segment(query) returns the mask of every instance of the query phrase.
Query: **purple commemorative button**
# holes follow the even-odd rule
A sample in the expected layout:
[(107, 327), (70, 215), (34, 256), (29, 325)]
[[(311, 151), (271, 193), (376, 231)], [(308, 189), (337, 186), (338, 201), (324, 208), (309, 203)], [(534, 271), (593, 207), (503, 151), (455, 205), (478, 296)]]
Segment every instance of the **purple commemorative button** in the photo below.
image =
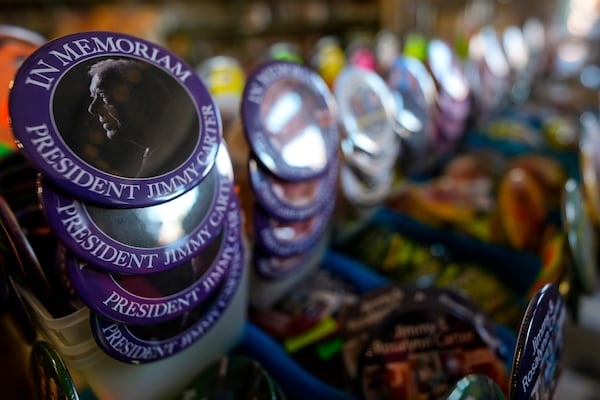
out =
[(143, 39), (114, 32), (87, 32), (69, 35), (52, 41), (39, 48), (24, 62), (16, 75), (9, 99), (9, 108), (15, 139), (31, 163), (52, 182), (72, 196), (96, 204), (115, 207), (137, 207), (154, 205), (174, 198), (196, 186), (208, 173), (213, 165), (221, 138), (222, 128), (218, 109), (208, 91), (192, 68), (167, 50)]
[(231, 163), (225, 146), (221, 144), (213, 168), (201, 183), (182, 195), (167, 202), (152, 206), (127, 209), (110, 208), (87, 204), (63, 195), (48, 184), (42, 184), (40, 199), (50, 227), (69, 250), (82, 261), (107, 272), (122, 273), (150, 274), (176, 267), (198, 255), (222, 229), (223, 220), (229, 207), (230, 198), (233, 191), (233, 172)]
[(282, 179), (291, 180), (300, 180), (314, 178), (324, 173), (337, 152), (339, 137), (334, 99), (323, 79), (315, 72), (307, 67), (294, 62), (280, 61), (270, 61), (262, 64), (247, 79), (242, 98), (241, 108), (245, 134), (248, 142), (258, 161), (274, 174)]
[(304, 252), (286, 257), (280, 257), (269, 254), (259, 247), (255, 246), (252, 256), (254, 270), (259, 277), (270, 281), (276, 281), (306, 270), (312, 266), (320, 262), (329, 242), (329, 235), (322, 235), (319, 241), (311, 248)]
[(396, 103), (386, 83), (376, 72), (353, 66), (347, 66), (340, 73), (336, 79), (334, 89), (335, 98), (338, 106), (339, 118), (346, 136), (361, 150), (375, 157), (389, 152), (389, 147), (397, 144), (394, 140), (395, 135), (393, 122), (396, 114)]
[(144, 325), (160, 323), (177, 318), (191, 311), (219, 291), (233, 263), (241, 263), (240, 255), (243, 251), (240, 235), (241, 215), (237, 201), (231, 201), (222, 232), (197, 256), (188, 262), (176, 268), (150, 275), (140, 275), (134, 274), (126, 275), (110, 274), (81, 263), (74, 257), (69, 257), (67, 261), (68, 273), (74, 287), (91, 310), (107, 319), (125, 324)]
[(275, 218), (288, 221), (295, 221), (304, 220), (322, 211), (326, 203), (331, 201), (332, 189), (337, 186), (338, 162), (332, 163), (325, 175), (310, 179), (295, 181), (283, 180), (272, 174), (254, 159), (252, 157), (249, 161), (249, 172), (250, 180), (256, 201), (271, 215)]
[(324, 203), (320, 212), (306, 219), (297, 221), (286, 221), (275, 218), (257, 204), (254, 208), (253, 220), (254, 224), (256, 243), (270, 254), (280, 257), (285, 257), (304, 252), (315, 246), (315, 245), (324, 234), (331, 223), (331, 219), (335, 205), (335, 194), (331, 194), (330, 201)]
[(547, 284), (534, 294), (530, 301), (522, 321), (519, 331), (514, 355), (510, 381), (509, 400), (527, 400), (537, 398), (552, 398), (554, 393), (561, 370), (564, 342), (564, 326), (566, 319), (566, 310), (564, 302), (555, 284)]
[(99, 347), (110, 356), (122, 361), (135, 364), (147, 363), (160, 360), (176, 354), (184, 350), (198, 341), (219, 321), (222, 315), (229, 307), (241, 284), (244, 265), (244, 256), (241, 251), (236, 254), (236, 258), (227, 273), (227, 277), (220, 290), (193, 310), (176, 319), (160, 324), (145, 326), (137, 326), (121, 324), (104, 318), (92, 312), (90, 318), (91, 331)]

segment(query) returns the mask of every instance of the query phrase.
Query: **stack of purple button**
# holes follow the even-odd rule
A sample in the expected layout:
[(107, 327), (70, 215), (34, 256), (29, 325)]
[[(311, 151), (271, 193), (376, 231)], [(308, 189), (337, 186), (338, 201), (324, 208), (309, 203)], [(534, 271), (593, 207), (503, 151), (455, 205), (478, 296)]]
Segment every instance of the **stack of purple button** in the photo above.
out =
[(244, 264), (244, 249), (242, 244), (240, 203), (234, 190), (233, 170), (227, 149), (222, 139), (222, 126), (217, 106), (195, 71), (183, 61), (159, 46), (139, 38), (111, 32), (88, 32), (66, 36), (45, 44), (27, 59), (17, 73), (10, 96), (10, 112), (13, 130), (18, 146), (39, 175), (37, 182), (38, 201), (58, 246), (57, 270), (66, 272), (69, 283), (83, 302), (92, 311), (91, 330), (99, 346), (111, 356), (131, 363), (143, 363), (165, 358), (188, 347), (208, 332), (227, 308), (240, 283)]
[(339, 141), (335, 103), (332, 95), (324, 81), (316, 72), (301, 64), (287, 61), (270, 61), (262, 64), (248, 77), (244, 90), (241, 108), (245, 134), (250, 147), (249, 165), (250, 185), (254, 196), (253, 229), (254, 271), (263, 279), (269, 281), (280, 280), (293, 275), (298, 276), (324, 247), (328, 241), (328, 235), (336, 202), (338, 167), (338, 151)]

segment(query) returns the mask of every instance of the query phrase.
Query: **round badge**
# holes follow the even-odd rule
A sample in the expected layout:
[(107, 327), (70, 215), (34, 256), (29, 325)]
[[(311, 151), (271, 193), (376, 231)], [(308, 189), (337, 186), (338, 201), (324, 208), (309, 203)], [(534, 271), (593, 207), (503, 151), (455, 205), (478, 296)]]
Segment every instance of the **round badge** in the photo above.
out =
[(313, 247), (302, 253), (295, 254), (288, 257), (279, 257), (267, 253), (260, 247), (256, 246), (253, 252), (253, 266), (258, 276), (267, 280), (277, 280), (282, 279), (298, 272), (302, 271), (320, 261), (326, 248), (329, 243), (329, 238), (324, 235)]
[(107, 272), (124, 273), (149, 274), (169, 269), (188, 261), (200, 253), (221, 230), (223, 220), (229, 207), (229, 200), (233, 190), (233, 175), (232, 166), (225, 146), (221, 145), (213, 168), (201, 183), (180, 196), (167, 202), (152, 206), (124, 209), (103, 207), (82, 202), (64, 195), (47, 184), (42, 184), (40, 198), (49, 225), (69, 250), (81, 260)]
[[(98, 346), (111, 357), (126, 362), (136, 364), (147, 363), (160, 360), (176, 354), (184, 350), (198, 341), (219, 321), (222, 315), (226, 311), (239, 288), (242, 278), (244, 263), (240, 262), (232, 264), (227, 274), (226, 280), (220, 290), (202, 303), (192, 311), (178, 318), (159, 324), (144, 326), (137, 326), (121, 324), (102, 317), (95, 313), (90, 314), (91, 331)], [(241, 261), (245, 258), (240, 250), (239, 257)]]
[(597, 289), (597, 241), (596, 232), (589, 217), (586, 212), (585, 205), (580, 187), (574, 179), (568, 179), (564, 186), (562, 204), (563, 221), (571, 256), (574, 266), (574, 270), (578, 286), (585, 294), (590, 295), (594, 294)]
[(435, 94), (435, 89), (433, 81), (419, 60), (406, 56), (397, 56), (391, 65), (386, 75), (386, 81), (391, 90), (392, 94), (399, 97), (399, 104), (395, 120), (398, 125), (397, 132), (409, 131), (410, 137), (405, 139), (418, 155), (425, 151), (427, 143), (428, 122), (430, 110), (434, 101), (428, 97), (432, 95), (426, 91), (431, 91)]
[(391, 171), (382, 171), (381, 176), (368, 176), (358, 169), (349, 164), (341, 165), (340, 172), (340, 176), (341, 188), (345, 198), (353, 205), (366, 208), (379, 205), (386, 199), (392, 187), (394, 175)]
[(31, 162), (52, 182), (72, 196), (93, 203), (112, 207), (150, 206), (172, 199), (196, 186), (209, 172), (214, 162), (222, 132), (219, 112), (207, 89), (191, 67), (163, 48), (139, 38), (112, 32), (88, 32), (69, 35), (50, 42), (36, 50), (23, 64), (16, 75), (9, 99), (9, 108), (14, 134), (19, 146)]
[(237, 117), (239, 110), (239, 104), (245, 81), (245, 75), (241, 65), (235, 58), (227, 56), (217, 56), (204, 61), (196, 70), (212, 95), (225, 121), (230, 121)]
[(66, 261), (68, 274), (74, 287), (91, 310), (108, 319), (125, 324), (146, 325), (159, 323), (174, 319), (191, 311), (220, 289), (229, 269), (233, 263), (241, 263), (242, 244), (240, 238), (240, 215), (237, 203), (232, 201), (223, 230), (200, 254), (188, 262), (173, 269), (149, 275), (126, 275), (110, 274), (81, 263), (75, 257), (68, 257)]
[(588, 112), (581, 115), (581, 125), (579, 143), (579, 159), (585, 202), (593, 222), (596, 226), (600, 226), (600, 124), (597, 117), (593, 114)]
[(31, 288), (44, 303), (53, 315), (58, 315), (61, 305), (55, 302), (55, 290), (31, 245), (21, 228), (14, 214), (2, 197), (0, 197), (0, 241), (3, 248), (2, 257), (10, 261), (11, 266), (9, 272), (13, 274), (19, 283), (27, 287)]
[(492, 327), (487, 319), (471, 302), (464, 299), (455, 292), (441, 289), (431, 290), (418, 290), (409, 299), (387, 317), (372, 334), (363, 351), (359, 362), (358, 375), (362, 395), (366, 399), (397, 398), (411, 398), (421, 396), (430, 396), (436, 398), (444, 395), (456, 381), (471, 373), (483, 373), (499, 384), (506, 379), (504, 362), (498, 354), (499, 344)]
[(53, 346), (47, 342), (43, 341), (37, 341), (32, 345), (30, 356), (30, 368), (34, 398), (41, 400), (76, 400), (80, 398), (75, 384), (67, 367), (61, 357)]
[(258, 161), (279, 178), (292, 181), (314, 178), (324, 173), (337, 152), (339, 137), (333, 96), (322, 78), (312, 70), (298, 63), (281, 61), (265, 62), (248, 77), (242, 98), (241, 108), (245, 134), (248, 142)]
[(9, 274), (8, 276), (7, 266), (4, 265), (4, 259), (0, 256), (0, 318), (4, 315), (7, 310), (9, 306), (10, 287), (9, 284)]
[(173, 399), (179, 400), (200, 399), (236, 399), (251, 398), (269, 400), (285, 400), (280, 387), (257, 360), (235, 353), (223, 357), (206, 368), (195, 381)]
[(566, 319), (566, 311), (563, 300), (555, 284), (548, 284), (534, 294), (530, 301), (522, 321), (519, 331), (512, 366), (509, 395), (509, 400), (528, 400), (534, 398), (551, 398), (556, 388), (561, 369), (561, 360), (563, 355), (564, 337), (564, 326)]
[(523, 72), (528, 64), (529, 60), (529, 51), (521, 28), (515, 25), (509, 25), (504, 30), (502, 36), (502, 45), (510, 67), (519, 74)]
[(456, 383), (444, 398), (447, 400), (506, 400), (505, 396), (500, 387), (491, 379), (485, 375), (475, 374), (469, 374)]
[(372, 330), (394, 310), (398, 308), (402, 303), (411, 289), (408, 287), (401, 287), (395, 284), (391, 284), (375, 288), (361, 295), (356, 303), (348, 305), (342, 309), (339, 318), (342, 335), (344, 342), (342, 350), (342, 355), (345, 369), (348, 376), (351, 380), (355, 380), (357, 376), (358, 361)]
[[(331, 201), (324, 204), (322, 211), (304, 220), (294, 221), (284, 221), (273, 217), (260, 207), (256, 206), (254, 210), (253, 219), (255, 230), (256, 243), (268, 252), (274, 256), (281, 257), (287, 257), (304, 252), (315, 246), (330, 225), (333, 211), (335, 205), (335, 201)], [(332, 200), (335, 200), (335, 195), (332, 195)]]
[(375, 157), (387, 150), (390, 143), (394, 143), (393, 138), (394, 134), (393, 123), (396, 112), (395, 101), (386, 83), (377, 73), (354, 66), (348, 66), (341, 71), (335, 82), (334, 93), (338, 107), (339, 117), (345, 133), (350, 140), (359, 148)]
[(337, 184), (338, 163), (333, 163), (328, 170), (325, 175), (316, 178), (297, 181), (289, 181), (283, 180), (272, 174), (259, 164), (255, 159), (251, 158), (248, 163), (250, 180), (256, 201), (273, 217), (287, 221), (295, 221), (304, 220), (315, 215), (322, 210), (326, 203), (332, 201), (331, 191)]
[(438, 39), (434, 39), (429, 42), (427, 49), (427, 64), (431, 70), (431, 74), (440, 91), (446, 92), (450, 97), (456, 101), (461, 101), (468, 100), (470, 93), (470, 88), (462, 70), (457, 56), (448, 44)]
[(380, 154), (376, 157), (364, 151), (356, 146), (348, 137), (341, 140), (340, 145), (343, 155), (343, 160), (345, 164), (365, 175), (371, 177), (382, 176), (389, 173), (394, 167), (402, 151), (397, 137), (392, 137), (384, 153)]
[(13, 151), (17, 149), (10, 126), (10, 121), (8, 109), (8, 100), (10, 83), (13, 79), (16, 72), (23, 61), (37, 48), (47, 41), (44, 38), (36, 33), (17, 26), (0, 24), (0, 84), (2, 87), (2, 92), (0, 92), (0, 144), (6, 146), (8, 151)]

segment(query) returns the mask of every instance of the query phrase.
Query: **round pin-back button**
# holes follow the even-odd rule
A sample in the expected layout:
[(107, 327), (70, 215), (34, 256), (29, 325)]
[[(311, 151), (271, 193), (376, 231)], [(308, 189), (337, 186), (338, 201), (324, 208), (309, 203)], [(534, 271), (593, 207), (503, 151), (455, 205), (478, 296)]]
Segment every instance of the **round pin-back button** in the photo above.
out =
[(456, 381), (471, 373), (483, 373), (499, 384), (506, 381), (505, 365), (499, 354), (499, 341), (490, 322), (480, 310), (467, 299), (450, 290), (432, 289), (414, 291), (410, 299), (406, 299), (399, 308), (389, 314), (373, 332), (364, 349), (359, 360), (358, 373), (360, 392), (366, 399), (397, 398), (409, 398), (421, 395), (437, 398), (444, 395)]
[(501, 40), (504, 53), (511, 68), (514, 71), (518, 74), (523, 73), (529, 61), (529, 52), (522, 29), (515, 25), (509, 25), (503, 31)]
[(386, 83), (377, 73), (354, 66), (347, 66), (340, 73), (335, 81), (334, 92), (338, 109), (339, 117), (345, 133), (356, 146), (367, 153), (376, 157), (380, 154), (388, 151), (389, 146), (394, 144), (393, 138), (395, 134), (393, 127), (394, 117), (397, 113), (395, 101)]
[(564, 186), (561, 200), (562, 204), (562, 213), (564, 228), (566, 233), (570, 251), (570, 255), (574, 265), (575, 276), (577, 280), (578, 288), (588, 295), (594, 294), (597, 289), (597, 241), (596, 232), (586, 211), (580, 186), (574, 179), (568, 179)]
[(282, 179), (293, 181), (314, 178), (324, 173), (337, 152), (339, 137), (334, 99), (323, 79), (314, 71), (298, 63), (281, 61), (272, 61), (261, 64), (247, 79), (242, 98), (241, 111), (246, 138), (257, 160), (275, 175)]
[[(178, 318), (163, 323), (146, 326), (137, 326), (121, 324), (102, 317), (95, 313), (90, 313), (90, 324), (92, 333), (96, 342), (101, 349), (110, 356), (122, 361), (135, 364), (147, 363), (160, 360), (179, 353), (198, 341), (219, 321), (222, 315), (229, 307), (240, 286), (244, 267), (244, 262), (231, 264), (226, 280), (218, 293), (214, 293), (210, 298), (203, 302), (192, 311)], [(240, 259), (244, 259), (243, 254), (239, 254)]]
[(221, 288), (227, 274), (232, 265), (242, 263), (241, 254), (243, 253), (240, 235), (240, 212), (237, 202), (231, 200), (223, 230), (198, 256), (178, 267), (151, 275), (126, 275), (110, 274), (81, 263), (74, 257), (67, 257), (67, 270), (72, 283), (82, 299), (92, 311), (112, 321), (134, 325), (146, 325), (160, 323), (177, 318), (191, 311), (209, 298)]
[(49, 225), (68, 249), (81, 260), (107, 272), (149, 274), (169, 269), (188, 261), (200, 253), (221, 230), (233, 190), (233, 169), (226, 149), (223, 143), (219, 148), (214, 167), (202, 182), (178, 197), (157, 205), (125, 209), (104, 207), (82, 202), (64, 195), (49, 185), (42, 182), (40, 200)]
[(2, 92), (0, 92), (0, 144), (7, 146), (9, 151), (13, 151), (17, 149), (10, 126), (10, 121), (8, 109), (8, 100), (10, 83), (13, 79), (16, 72), (23, 61), (38, 47), (46, 42), (45, 38), (35, 32), (29, 30), (18, 26), (0, 24), (0, 84), (2, 87)]
[(384, 175), (393, 169), (395, 165), (402, 153), (400, 142), (396, 136), (392, 136), (384, 153), (379, 154), (377, 157), (365, 152), (354, 144), (348, 137), (341, 140), (340, 145), (342, 151), (344, 163), (352, 166), (352, 168), (359, 170), (363, 174), (367, 176), (380, 176)]
[(396, 131), (402, 140), (403, 146), (407, 148), (410, 153), (407, 162), (410, 166), (412, 161), (421, 159), (427, 152), (431, 137), (431, 110), (435, 100), (435, 84), (422, 62), (415, 58), (403, 55), (395, 58), (386, 75), (386, 81), (395, 97), (397, 96), (398, 109), (395, 117)]
[(74, 197), (97, 204), (116, 207), (137, 207), (154, 205), (174, 198), (196, 186), (208, 173), (214, 163), (222, 132), (218, 108), (201, 80), (185, 62), (161, 47), (137, 37), (111, 32), (87, 32), (68, 35), (45, 44), (28, 57), (17, 72), (9, 98), (9, 108), (14, 134), (19, 146), (31, 162), (50, 181)]
[(9, 304), (10, 289), (9, 282), (9, 277), (8, 273), (7, 268), (4, 264), (4, 259), (0, 256), (0, 317), (4, 315), (8, 308)]
[(428, 43), (427, 52), (427, 58), (426, 62), (431, 71), (431, 74), (439, 89), (447, 93), (450, 97), (456, 101), (461, 101), (468, 100), (470, 93), (470, 88), (462, 70), (457, 55), (447, 43), (439, 39), (433, 39)]
[(263, 248), (265, 251), (277, 257), (287, 257), (304, 252), (315, 246), (331, 224), (331, 219), (335, 203), (335, 194), (333, 194), (330, 201), (323, 204), (323, 207), (320, 212), (311, 216), (304, 220), (292, 221), (286, 221), (275, 218), (258, 205), (254, 207), (253, 221), (255, 229), (256, 244)]
[(190, 398), (207, 399), (231, 399), (252, 398), (268, 400), (286, 400), (280, 387), (257, 360), (235, 353), (223, 357), (207, 367), (189, 386), (173, 399), (185, 400)]
[(581, 127), (579, 137), (579, 158), (585, 202), (593, 222), (596, 226), (600, 225), (600, 135), (600, 124), (597, 117), (593, 114), (589, 113), (583, 113), (580, 119)]
[(230, 121), (237, 117), (239, 110), (239, 104), (245, 81), (245, 74), (238, 60), (232, 57), (223, 55), (212, 57), (203, 62), (195, 69), (205, 84), (216, 103), (220, 111), (224, 121)]
[(556, 285), (552, 284), (545, 284), (530, 300), (519, 330), (513, 361), (510, 381), (509, 400), (522, 400), (534, 398), (552, 398), (557, 385), (557, 381), (561, 371), (561, 361), (563, 356), (564, 338), (564, 326), (566, 319), (566, 308)]
[(30, 368), (32, 384), (35, 399), (70, 400), (76, 400), (80, 398), (74, 381), (65, 363), (55, 348), (50, 343), (43, 341), (37, 341), (32, 345), (30, 356)]
[(58, 316), (60, 312), (60, 304), (55, 303), (55, 290), (31, 245), (29, 241), (20, 227), (19, 223), (11, 209), (1, 196), (0, 199), (0, 241), (4, 246), (2, 256), (7, 258), (13, 265), (10, 272), (15, 278), (17, 282), (33, 290), (36, 294), (44, 303), (50, 312), (54, 315)]
[(323, 235), (317, 243), (313, 247), (302, 253), (295, 254), (288, 257), (281, 257), (275, 256), (264, 251), (260, 246), (256, 246), (253, 250), (253, 266), (258, 276), (267, 280), (279, 280), (304, 270), (310, 266), (315, 265), (315, 263), (319, 263), (329, 242), (329, 236)]
[(372, 176), (366, 174), (359, 169), (350, 164), (345, 164), (340, 167), (340, 179), (342, 192), (346, 200), (353, 205), (360, 207), (373, 207), (381, 204), (389, 194), (392, 187), (394, 175), (392, 171), (382, 171), (382, 175)]
[(505, 396), (500, 387), (493, 380), (486, 376), (481, 374), (469, 374), (458, 381), (444, 397), (447, 400), (506, 400)]
[(304, 220), (315, 215), (323, 209), (326, 203), (332, 200), (331, 191), (337, 184), (338, 163), (332, 163), (325, 175), (316, 178), (297, 181), (289, 181), (283, 180), (272, 174), (254, 159), (250, 158), (248, 162), (250, 181), (256, 201), (263, 208), (273, 217), (287, 221), (295, 221)]
[(357, 302), (342, 308), (339, 318), (342, 335), (344, 342), (342, 350), (343, 361), (346, 373), (353, 382), (357, 378), (358, 361), (366, 343), (370, 337), (371, 331), (377, 327), (387, 316), (391, 312), (399, 307), (402, 303), (411, 289), (410, 287), (401, 287), (394, 284), (390, 284), (373, 289), (360, 296)]

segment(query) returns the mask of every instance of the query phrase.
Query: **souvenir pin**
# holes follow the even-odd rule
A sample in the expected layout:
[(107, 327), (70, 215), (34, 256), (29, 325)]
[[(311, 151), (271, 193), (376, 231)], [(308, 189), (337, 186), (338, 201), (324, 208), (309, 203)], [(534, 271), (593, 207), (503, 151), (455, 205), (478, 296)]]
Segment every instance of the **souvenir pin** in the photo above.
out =
[(50, 343), (43, 341), (36, 341), (31, 348), (30, 361), (30, 367), (34, 399), (40, 400), (44, 399), (59, 400), (76, 400), (80, 398), (74, 381), (65, 363), (55, 348)]
[(342, 352), (346, 373), (350, 379), (354, 381), (357, 377), (358, 361), (366, 343), (370, 336), (372, 330), (376, 328), (390, 313), (400, 307), (410, 289), (408, 288), (402, 288), (396, 285), (386, 285), (369, 291), (360, 296), (357, 302), (346, 306), (341, 310), (339, 318), (342, 336), (344, 341)]
[(8, 110), (8, 104), (9, 86), (22, 62), (38, 47), (47, 41), (42, 36), (34, 32), (19, 26), (0, 24), (0, 85), (1, 89), (0, 96), (0, 144), (7, 147), (7, 152), (13, 152), (17, 149), (10, 126), (10, 120)]
[(579, 159), (581, 172), (584, 197), (587, 209), (595, 226), (600, 226), (600, 139), (598, 135), (600, 131), (600, 125), (596, 116), (591, 113), (584, 113), (581, 117), (581, 125), (579, 143)]
[(239, 62), (233, 57), (223, 55), (210, 58), (205, 61), (196, 68), (197, 72), (207, 87), (217, 105), (225, 123), (232, 120), (238, 116), (240, 99), (245, 83), (245, 74)]
[(378, 32), (375, 39), (375, 48), (374, 52), (379, 74), (385, 75), (391, 66), (393, 62), (400, 53), (400, 41), (396, 33), (390, 30), (385, 29)]
[(0, 256), (0, 317), (4, 315), (7, 310), (9, 306), (10, 286), (9, 281), (9, 277), (8, 273), (7, 268), (4, 264), (4, 258)]
[(386, 81), (396, 99), (397, 107), (397, 112), (394, 119), (396, 132), (401, 139), (403, 153), (400, 161), (408, 173), (420, 169), (428, 157), (428, 150), (432, 140), (432, 129), (431, 116), (433, 100), (427, 98), (428, 94), (425, 90), (435, 91), (433, 80), (419, 60), (406, 56), (399, 56), (392, 63), (386, 75)]
[(279, 340), (292, 339), (308, 332), (315, 328), (326, 318), (337, 318), (339, 312), (357, 301), (356, 289), (344, 279), (324, 269), (319, 268), (295, 285), (293, 290), (267, 309), (259, 309), (251, 308), (249, 316), (250, 320), (259, 326), (272, 337)]
[(331, 188), (337, 185), (337, 163), (333, 163), (324, 176), (298, 181), (289, 181), (283, 180), (272, 174), (254, 159), (250, 158), (248, 162), (250, 180), (256, 201), (272, 216), (281, 220), (292, 221), (303, 220), (313, 216), (322, 210), (326, 202), (331, 201)]
[(486, 376), (481, 374), (470, 374), (459, 380), (444, 398), (447, 400), (506, 400), (505, 396), (501, 389), (493, 380)]
[(285, 400), (285, 396), (278, 385), (258, 361), (243, 355), (234, 353), (223, 357), (210, 365), (185, 389), (174, 399), (184, 400), (192, 398), (204, 399), (221, 398), (241, 399), (246, 397), (269, 400)]
[(10, 272), (20, 284), (30, 288), (46, 305), (53, 315), (59, 316), (60, 312), (60, 305), (53, 301), (55, 297), (55, 290), (31, 245), (21, 228), (14, 214), (4, 199), (0, 197), (0, 235), (1, 245), (5, 248), (2, 255), (6, 258), (5, 264), (9, 267)]
[(523, 73), (529, 62), (529, 49), (525, 41), (525, 37), (521, 28), (515, 25), (509, 25), (504, 30), (502, 36), (502, 45), (508, 62), (513, 71), (519, 74)]
[(228, 210), (223, 229), (200, 254), (189, 261), (173, 269), (148, 275), (132, 274), (128, 275), (110, 274), (81, 263), (75, 257), (67, 257), (67, 271), (73, 286), (91, 310), (108, 319), (125, 324), (140, 325), (150, 325), (174, 319), (190, 312), (220, 290), (233, 263), (241, 263), (242, 246), (240, 236), (240, 215), (237, 203), (232, 201)]
[(292, 221), (286, 221), (275, 218), (268, 214), (265, 210), (258, 206), (254, 208), (253, 220), (255, 231), (256, 243), (272, 255), (278, 257), (286, 257), (307, 251), (316, 245), (323, 236), (330, 225), (335, 202), (329, 201), (324, 204), (320, 212), (304, 220)]
[(329, 242), (327, 235), (323, 235), (319, 241), (311, 248), (304, 252), (285, 257), (281, 257), (275, 256), (266, 252), (256, 245), (253, 251), (253, 265), (255, 270), (260, 277), (270, 281), (280, 280), (302, 272), (319, 263)]
[(346, 64), (346, 55), (342, 48), (339, 39), (333, 36), (325, 36), (317, 41), (311, 63), (313, 67), (319, 74), (330, 88), (333, 88), (337, 76)]
[(441, 289), (416, 290), (400, 307), (388, 315), (371, 335), (359, 360), (358, 375), (361, 395), (366, 399), (397, 398), (409, 398), (421, 395), (440, 397), (444, 395), (456, 381), (468, 374), (483, 371), (500, 386), (507, 378), (504, 363), (499, 353), (500, 346), (493, 327), (482, 312), (471, 302), (452, 291)]
[(380, 205), (385, 199), (390, 192), (392, 186), (394, 175), (392, 171), (381, 171), (381, 175), (377, 176), (369, 176), (359, 169), (354, 167), (350, 164), (343, 164), (340, 169), (340, 176), (341, 188), (345, 198), (350, 203), (356, 206), (363, 207), (370, 207)]
[(570, 253), (574, 267), (574, 272), (578, 287), (584, 294), (591, 295), (595, 293), (597, 289), (597, 241), (596, 232), (589, 217), (586, 212), (580, 187), (574, 179), (570, 179), (565, 183), (562, 199), (562, 214), (564, 227), (567, 237)]
[(395, 133), (393, 127), (393, 121), (396, 114), (396, 103), (386, 83), (377, 73), (354, 66), (348, 66), (343, 69), (336, 79), (334, 90), (340, 120), (346, 135), (353, 144), (365, 152), (377, 157), (391, 146), (395, 145), (394, 139)]
[(279, 61), (271, 61), (263, 64), (248, 77), (242, 98), (242, 119), (247, 140), (257, 160), (279, 178), (292, 181), (314, 178), (324, 173), (337, 153), (338, 142), (337, 115), (335, 110), (333, 97), (323, 79), (313, 71), (298, 63)]
[(16, 75), (9, 99), (9, 108), (14, 134), (19, 147), (30, 161), (48, 180), (75, 198), (104, 206), (123, 207), (151, 206), (174, 198), (198, 185), (212, 168), (221, 138), (221, 121), (217, 107), (201, 80), (185, 62), (161, 47), (136, 37), (110, 32), (85, 32), (65, 36), (49, 42), (38, 49), (24, 62)]
[(221, 230), (223, 220), (229, 207), (229, 200), (233, 190), (233, 175), (232, 166), (225, 146), (221, 145), (213, 168), (201, 183), (180, 196), (161, 204), (145, 207), (122, 209), (104, 207), (82, 202), (64, 195), (46, 183), (42, 183), (40, 199), (50, 227), (69, 250), (81, 260), (107, 272), (124, 273), (149, 274), (169, 269), (188, 261), (202, 251)]
[(267, 52), (267, 59), (271, 60), (288, 61), (292, 62), (303, 63), (303, 60), (299, 50), (296, 46), (291, 43), (283, 42), (277, 42), (270, 46)]
[(520, 327), (511, 372), (509, 396), (509, 400), (528, 400), (534, 398), (552, 398), (556, 388), (561, 370), (561, 361), (563, 357), (564, 335), (564, 326), (566, 318), (566, 314), (564, 302), (555, 284), (547, 284), (542, 288), (531, 298)]
[(240, 286), (244, 265), (242, 251), (237, 254), (237, 261), (232, 263), (227, 273), (226, 280), (218, 292), (213, 295), (194, 309), (178, 318), (159, 324), (144, 326), (138, 326), (122, 324), (102, 317), (95, 313), (90, 314), (90, 324), (92, 333), (99, 347), (109, 355), (122, 361), (135, 364), (146, 363), (163, 359), (179, 353), (198, 341), (218, 322), (222, 315), (226, 311)]

